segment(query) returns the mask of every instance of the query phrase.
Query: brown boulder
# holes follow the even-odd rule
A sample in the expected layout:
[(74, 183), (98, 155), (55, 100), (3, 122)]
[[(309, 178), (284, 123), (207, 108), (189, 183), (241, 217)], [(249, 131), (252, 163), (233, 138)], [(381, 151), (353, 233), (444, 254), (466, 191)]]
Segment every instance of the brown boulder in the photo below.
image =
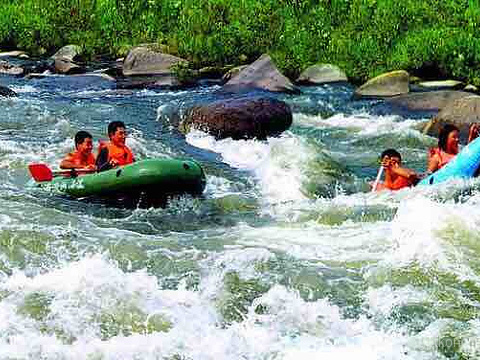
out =
[(230, 137), (234, 139), (244, 139), (253, 138), (264, 139), (270, 136), (275, 136), (280, 134), (289, 128), (292, 122), (292, 113), (290, 108), (285, 102), (267, 97), (241, 97), (217, 101), (205, 105), (195, 106), (188, 110), (184, 119), (180, 124), (180, 130), (187, 133), (192, 127), (209, 133), (219, 139)]
[(146, 46), (139, 46), (131, 49), (125, 58), (123, 64), (123, 73), (125, 76), (144, 75), (152, 75), (169, 76), (173, 74), (173, 69), (171, 68), (180, 63), (187, 64), (186, 60), (171, 55), (156, 51)]
[(74, 60), (78, 60), (78, 57), (80, 57), (82, 53), (82, 50), (80, 46), (76, 45), (66, 45), (56, 52), (51, 58), (54, 59), (64, 59), (73, 62)]
[(409, 93), (409, 73), (403, 70), (399, 70), (383, 74), (371, 79), (357, 89), (353, 95), (357, 98), (375, 98), (388, 97)]
[(456, 100), (445, 106), (424, 128), (423, 132), (429, 135), (437, 137), (441, 128), (447, 123), (456, 125), (460, 130), (460, 137), (464, 142), (468, 137), (469, 126), (473, 123), (480, 123), (480, 96), (470, 94), (470, 95)]
[(224, 86), (226, 90), (241, 91), (251, 89), (260, 89), (273, 92), (282, 92), (298, 94), (300, 91), (289, 79), (279, 72), (269, 55), (264, 54), (253, 63), (240, 70), (240, 72), (231, 78)]

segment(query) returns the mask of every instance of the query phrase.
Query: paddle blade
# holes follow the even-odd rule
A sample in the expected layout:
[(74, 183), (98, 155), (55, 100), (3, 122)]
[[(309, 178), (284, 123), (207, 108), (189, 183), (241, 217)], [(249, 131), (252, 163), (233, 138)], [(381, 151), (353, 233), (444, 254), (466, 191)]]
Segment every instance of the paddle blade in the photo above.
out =
[(53, 179), (53, 174), (49, 167), (48, 166), (44, 164), (29, 164), (28, 168), (32, 177), (33, 177), (35, 181), (39, 182), (50, 181)]

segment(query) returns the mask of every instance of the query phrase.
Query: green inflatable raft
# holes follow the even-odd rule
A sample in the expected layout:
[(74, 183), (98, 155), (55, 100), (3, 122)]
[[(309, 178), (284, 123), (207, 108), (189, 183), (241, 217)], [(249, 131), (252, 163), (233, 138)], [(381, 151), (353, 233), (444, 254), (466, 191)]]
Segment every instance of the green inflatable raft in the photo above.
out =
[(170, 195), (185, 194), (200, 195), (204, 190), (206, 183), (204, 171), (198, 163), (192, 160), (164, 159), (148, 159), (125, 166), (104, 171), (75, 176), (57, 176), (48, 181), (36, 182), (41, 187), (50, 191), (64, 193), (76, 198), (93, 197), (115, 198), (122, 197), (129, 197), (134, 198), (140, 196), (149, 200), (164, 199)]

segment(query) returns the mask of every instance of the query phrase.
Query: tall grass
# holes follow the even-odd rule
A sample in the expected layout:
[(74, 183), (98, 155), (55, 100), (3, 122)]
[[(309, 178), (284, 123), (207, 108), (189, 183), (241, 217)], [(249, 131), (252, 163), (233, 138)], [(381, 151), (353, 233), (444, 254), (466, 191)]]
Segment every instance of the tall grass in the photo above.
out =
[(44, 0), (0, 0), (0, 48), (7, 50), (17, 48), (25, 50), (35, 55), (49, 55), (63, 45), (70, 43), (81, 45), (87, 56), (106, 55), (113, 57), (123, 55), (131, 45), (148, 42), (165, 45), (169, 52), (187, 58), (195, 68), (208, 65), (237, 65), (251, 61), (264, 52), (269, 52), (282, 70), (292, 78), (309, 65), (319, 62), (333, 63), (341, 66), (354, 81), (361, 81), (385, 71), (402, 68), (413, 72), (419, 71), (427, 64), (445, 75), (480, 85), (480, 6), (477, 0), (244, 0), (61, 0), (55, 2)]

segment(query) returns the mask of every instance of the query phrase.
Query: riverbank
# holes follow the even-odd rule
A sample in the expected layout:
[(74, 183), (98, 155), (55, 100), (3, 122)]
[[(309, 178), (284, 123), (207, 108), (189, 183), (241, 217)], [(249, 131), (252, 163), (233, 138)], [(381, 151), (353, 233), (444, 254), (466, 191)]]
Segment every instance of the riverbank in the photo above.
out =
[(477, 20), (480, 16), (480, 6), (475, 2), (444, 0), (433, 3), (421, 1), (396, 2), (391, 0), (375, 2), (364, 0), (332, 1), (327, 4), (315, 4), (309, 1), (288, 2), (249, 0), (238, 3), (232, 0), (177, 1), (161, 0), (145, 2), (134, 0), (119, 2), (108, 0), (67, 0), (39, 5), (35, 0), (25, 0), (3, 5), (0, 11), (0, 50), (22, 49), (33, 55), (49, 56), (65, 44), (73, 43), (81, 45), (86, 58), (93, 59), (106, 56), (112, 59), (126, 55), (131, 46), (147, 42), (162, 45), (167, 53), (187, 59), (194, 69), (209, 66), (239, 65), (250, 63), (264, 53), (269, 53), (282, 72), (292, 79), (313, 63), (332, 63), (343, 69), (351, 81), (360, 83), (383, 72), (401, 68), (425, 79), (452, 78), (480, 86), (480, 37), (477, 31)]

